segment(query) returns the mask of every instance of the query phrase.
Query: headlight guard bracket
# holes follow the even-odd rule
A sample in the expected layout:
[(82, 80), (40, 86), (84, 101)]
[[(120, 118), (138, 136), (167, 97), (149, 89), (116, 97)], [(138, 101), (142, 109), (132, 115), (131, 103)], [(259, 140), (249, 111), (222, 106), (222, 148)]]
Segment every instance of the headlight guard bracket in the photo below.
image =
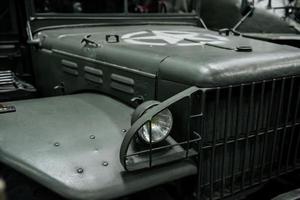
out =
[[(187, 159), (199, 155), (199, 150), (201, 146), (201, 136), (199, 131), (194, 130), (191, 126), (191, 121), (198, 120), (202, 123), (203, 113), (196, 114), (192, 114), (192, 107), (191, 102), (192, 96), (196, 95), (202, 92), (201, 88), (195, 87), (191, 87), (161, 103), (157, 103), (148, 110), (133, 123), (131, 128), (127, 132), (123, 140), (120, 151), (120, 161), (124, 168), (128, 171), (134, 171), (142, 169), (151, 168), (160, 165), (176, 161)], [(146, 124), (150, 122), (155, 116), (164, 110), (169, 108), (178, 102), (183, 101), (181, 100), (187, 99), (188, 105), (186, 106), (189, 117), (186, 124), (186, 132), (184, 141), (177, 141), (173, 138), (171, 133), (166, 144), (160, 146), (156, 146), (151, 143), (150, 142), (146, 150), (139, 151), (133, 150), (134, 139), (137, 135), (139, 130)], [(150, 129), (151, 131), (151, 122), (150, 124)], [(150, 130), (150, 137), (152, 137), (151, 134)]]

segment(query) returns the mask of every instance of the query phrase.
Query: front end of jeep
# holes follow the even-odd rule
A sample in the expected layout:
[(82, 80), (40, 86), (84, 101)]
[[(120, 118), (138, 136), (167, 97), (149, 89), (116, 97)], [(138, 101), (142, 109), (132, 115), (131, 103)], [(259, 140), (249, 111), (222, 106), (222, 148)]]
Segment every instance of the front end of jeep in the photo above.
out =
[(122, 197), (169, 182), (189, 178), (188, 187), (196, 200), (234, 198), (283, 175), (297, 171), (300, 166), (300, 55), (299, 49), (233, 36), (223, 36), (206, 29), (202, 21), (196, 14), (200, 6), (198, 1), (178, 1), (175, 5), (169, 1), (126, 1), (93, 3), (86, 1), (71, 2), (40, 1), (36, 0), (27, 4), (28, 21), (27, 30), (29, 37), (36, 88), (41, 98), (7, 102), (16, 110), (1, 113), (0, 127), (1, 162), (65, 198), (76, 199), (113, 199)]

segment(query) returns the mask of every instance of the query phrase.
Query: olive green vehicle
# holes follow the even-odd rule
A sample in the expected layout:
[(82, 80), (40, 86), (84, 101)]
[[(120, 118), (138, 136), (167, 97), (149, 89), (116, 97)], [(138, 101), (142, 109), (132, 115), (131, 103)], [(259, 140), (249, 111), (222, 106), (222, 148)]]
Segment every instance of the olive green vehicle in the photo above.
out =
[[(35, 87), (39, 98), (1, 103), (0, 126), (0, 162), (65, 198), (74, 199), (115, 199), (163, 184), (183, 180), (190, 191), (190, 197), (196, 199), (222, 199), (248, 195), (252, 190), (288, 173), (296, 171), (300, 166), (300, 76), (300, 52), (298, 48), (269, 43), (235, 36), (226, 36), (207, 30), (198, 16), (199, 1), (179, 1), (174, 4), (170, 1), (101, 1), (92, 4), (87, 1), (26, 1), (28, 41), (30, 45)], [(4, 71), (2, 77), (15, 76), (8, 71)]]

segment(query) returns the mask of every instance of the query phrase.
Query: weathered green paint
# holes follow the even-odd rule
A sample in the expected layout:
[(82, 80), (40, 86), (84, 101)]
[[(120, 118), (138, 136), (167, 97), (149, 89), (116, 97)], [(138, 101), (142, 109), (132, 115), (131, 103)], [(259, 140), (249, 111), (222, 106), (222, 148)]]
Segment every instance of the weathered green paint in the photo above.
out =
[[(134, 23), (129, 26), (105, 25), (67, 28), (63, 27), (52, 29), (42, 30), (34, 36), (41, 39), (41, 47), (33, 48), (32, 55), (37, 87), (42, 95), (49, 98), (12, 102), (18, 112), (2, 115), (0, 121), (1, 161), (11, 166), (65, 197), (83, 199), (104, 199), (118, 197), (196, 173), (196, 167), (190, 162), (174, 163), (147, 171), (132, 173), (125, 172), (120, 163), (118, 155), (121, 143), (124, 137), (122, 130), (130, 128), (131, 114), (135, 105), (131, 101), (132, 97), (143, 96), (145, 100), (164, 100), (190, 86), (207, 87), (225, 86), (300, 74), (300, 53), (298, 49), (234, 36), (220, 36), (216, 33), (194, 26), (170, 24), (150, 25), (138, 25)], [(164, 46), (137, 44), (126, 42), (123, 36), (127, 34), (145, 32), (151, 35), (152, 31), (176, 32), (186, 32), (222, 41), (216, 46), (201, 45), (188, 36), (182, 37), (178, 41), (178, 35), (166, 35), (175, 43), (158, 40), (152, 43), (165, 42)], [(105, 39), (106, 35), (119, 35), (121, 39), (119, 43), (107, 43)], [(82, 94), (53, 97), (63, 93), (59, 90), (52, 89), (58, 85), (64, 85), (66, 94), (78, 93)], [(97, 43), (98, 47), (86, 45), (80, 41), (89, 34), (89, 39)], [(252, 52), (239, 52), (232, 50), (244, 45), (252, 47)], [(98, 92), (98, 94), (85, 93), (88, 91)], [(181, 47), (182, 43), (190, 45)]]
[[(151, 25), (147, 26), (120, 26), (89, 28), (58, 29), (39, 32), (40, 38), (44, 38), (42, 48), (50, 52), (53, 57), (58, 56), (75, 61), (80, 60), (86, 63), (93, 63), (95, 67), (101, 69), (105, 66), (109, 73), (114, 70), (118, 70), (123, 73), (129, 73), (128, 77), (153, 77), (158, 76), (158, 80), (166, 80), (187, 85), (196, 85), (200, 87), (208, 87), (223, 86), (245, 82), (249, 82), (270, 79), (278, 77), (295, 75), (300, 73), (299, 63), (300, 53), (298, 49), (244, 38), (235, 36), (221, 36), (214, 32), (191, 26), (174, 26)], [(147, 32), (151, 35), (153, 31), (171, 31), (195, 33), (205, 37), (213, 37), (220, 38), (221, 42), (220, 46), (230, 48), (235, 48), (241, 46), (249, 46), (254, 50), (251, 52), (238, 52), (205, 45), (199, 45), (194, 41), (187, 41), (181, 40), (179, 43), (183, 42), (190, 43), (190, 46), (180, 46), (178, 44), (167, 44), (163, 46), (132, 44), (121, 39), (120, 43), (106, 43), (105, 36), (109, 34), (115, 34), (121, 36), (132, 33)], [(50, 63), (45, 63), (43, 58), (40, 62), (36, 62), (38, 72), (37, 76), (41, 83), (47, 80), (46, 73), (50, 67), (38, 67), (53, 65)], [(87, 34), (91, 34), (90, 40), (94, 41), (102, 46), (97, 48), (84, 46), (81, 41)], [(143, 95), (143, 89), (148, 90), (155, 87), (154, 82), (146, 82), (151, 84), (142, 88), (134, 95)], [(56, 64), (50, 68), (56, 72), (61, 68)], [(43, 51), (39, 50), (36, 54), (38, 57)], [(154, 98), (154, 92), (151, 93), (150, 97)], [(120, 98), (125, 101), (129, 101), (125, 98)], [(158, 42), (165, 42), (162, 39)], [(138, 87), (144, 84), (137, 84)]]
[(34, 179), (49, 188), (68, 198), (75, 199), (109, 199), (122, 196), (166, 182), (197, 173), (196, 168), (192, 163), (186, 162), (174, 164), (141, 173), (126, 173), (119, 160), (119, 150), (125, 133), (121, 130), (130, 128), (130, 120), (133, 109), (108, 97), (98, 94), (86, 93), (74, 95), (30, 100), (11, 102), (16, 106), (17, 112), (1, 115), (0, 126), (0, 160), (6, 164)]

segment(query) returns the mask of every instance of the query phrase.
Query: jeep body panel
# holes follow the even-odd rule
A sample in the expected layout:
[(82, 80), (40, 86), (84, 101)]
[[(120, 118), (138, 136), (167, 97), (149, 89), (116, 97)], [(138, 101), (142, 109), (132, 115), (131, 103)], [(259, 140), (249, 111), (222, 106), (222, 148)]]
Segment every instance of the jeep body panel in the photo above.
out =
[(9, 113), (1, 116), (0, 125), (1, 152), (0, 161), (10, 166), (65, 197), (73, 199), (109, 199), (123, 196), (173, 180), (196, 174), (197, 170), (192, 162), (183, 162), (170, 164), (162, 167), (140, 172), (127, 173), (120, 163), (118, 154), (125, 132), (130, 126), (130, 119), (133, 109), (109, 97), (90, 93), (11, 102), (18, 110), (14, 113)]
[[(57, 29), (41, 31), (37, 35), (42, 41), (42, 49), (35, 52), (33, 57), (37, 59), (35, 70), (38, 78), (37, 85), (42, 84), (48, 81), (47, 74), (51, 71), (57, 74), (51, 81), (55, 80), (57, 84), (62, 80), (58, 73), (62, 74), (62, 67), (64, 60), (69, 60), (79, 67), (79, 76), (85, 65), (92, 65), (98, 70), (116, 69), (123, 73), (125, 77), (133, 80), (137, 89), (130, 95), (143, 95), (146, 100), (155, 98), (155, 79), (171, 81), (187, 85), (196, 85), (200, 87), (208, 87), (223, 86), (245, 82), (257, 81), (296, 74), (300, 73), (299, 64), (300, 52), (296, 48), (233, 36), (221, 36), (216, 33), (201, 28), (190, 26), (175, 26), (150, 25), (146, 26), (121, 26), (74, 28)], [(54, 56), (60, 56), (53, 67), (50, 62), (45, 63), (45, 57), (40, 56), (46, 52)], [(109, 43), (105, 40), (107, 35), (117, 35), (121, 40), (116, 43)], [(89, 39), (99, 45), (99, 47), (90, 46), (80, 42), (89, 34)], [(252, 52), (239, 52), (234, 49), (242, 46), (251, 46)], [(101, 82), (103, 88), (107, 88), (112, 78), (108, 77)], [(135, 77), (144, 77), (136, 79), (143, 81), (137, 82)], [(205, 45), (205, 43), (212, 44), (216, 46)], [(168, 41), (167, 37), (172, 38)], [(115, 72), (107, 72), (112, 74)]]
[[(36, 36), (42, 39), (42, 48), (34, 50), (33, 54), (38, 88), (47, 95), (54, 95), (59, 93), (52, 88), (63, 81), (66, 94), (89, 90), (108, 94), (126, 103), (130, 104), (133, 97), (141, 95), (147, 100), (156, 99), (164, 100), (190, 86), (195, 85), (202, 88), (223, 86), (300, 74), (299, 64), (300, 52), (295, 48), (237, 37), (224, 37), (210, 31), (190, 26), (173, 26), (150, 25), (124, 27), (120, 26), (61, 29), (40, 31)], [(53, 190), (66, 197), (82, 199), (102, 199), (119, 197), (169, 181), (196, 174), (197, 170), (195, 165), (189, 162), (172, 163), (146, 171), (130, 173), (125, 171), (120, 163), (118, 155), (124, 134), (121, 129), (130, 129), (132, 108), (109, 97), (97, 94), (79, 94), (74, 95), (16, 102), (12, 102), (18, 108), (16, 113), (9, 114), (0, 123), (1, 129), (3, 162), (19, 170)], [(137, 41), (143, 44), (136, 44), (137, 40), (127, 41), (133, 34), (141, 34), (147, 40)], [(242, 45), (251, 46), (253, 52), (239, 52), (234, 49)], [(106, 41), (106, 35), (120, 36), (120, 41), (111, 43)], [(90, 34), (89, 39), (98, 45), (86, 44), (81, 40)], [(203, 42), (201, 38), (217, 46), (208, 46), (199, 42)], [(191, 35), (200, 41), (184, 40)], [(159, 36), (158, 40), (148, 40), (152, 35)], [(170, 36), (172, 44), (167, 41), (166, 36)], [(91, 135), (95, 135), (95, 139), (90, 139)], [(83, 171), (76, 171), (82, 167)], [(228, 47), (233, 49), (222, 49)], [(45, 161), (46, 156), (49, 162)], [(57, 141), (59, 145), (55, 146)]]
[(261, 40), (275, 43), (284, 45), (288, 45), (292, 46), (299, 47), (300, 43), (300, 36), (299, 34), (287, 33), (248, 33), (244, 33), (243, 36), (249, 38)]
[[(285, 83), (298, 83), (300, 56), (299, 49), (235, 36), (222, 36), (217, 33), (196, 26), (196, 16), (188, 18), (194, 21), (193, 25), (185, 23), (185, 16), (171, 17), (174, 21), (158, 16), (143, 21), (143, 17), (136, 18), (132, 16), (125, 25), (126, 18), (116, 17), (124, 23), (110, 23), (110, 17), (104, 17), (100, 20), (108, 23), (84, 25), (85, 19), (78, 17), (78, 25), (64, 26), (69, 17), (50, 15), (32, 17), (29, 25), (33, 25), (33, 39), (32, 56), (36, 85), (41, 95), (47, 98), (10, 102), (18, 110), (14, 113), (6, 113), (0, 123), (0, 144), (1, 161), (63, 196), (72, 199), (108, 199), (120, 197), (161, 184), (193, 175), (197, 175), (197, 190), (208, 186), (212, 196), (214, 191), (214, 179), (213, 168), (221, 167), (219, 163), (223, 157), (223, 169), (233, 167), (222, 174), (224, 190), (227, 177), (232, 177), (232, 195), (234, 190), (235, 163), (240, 163), (251, 147), (247, 144), (249, 137), (239, 138), (239, 127), (246, 128), (245, 123), (238, 124), (240, 119), (246, 121), (244, 117), (239, 117), (244, 110), (249, 113), (244, 115), (258, 119), (257, 114), (260, 96), (270, 95), (264, 103), (269, 106), (276, 96), (276, 107), (281, 101), (285, 93), (278, 90), (278, 84), (284, 89)], [(131, 124), (131, 115), (136, 107), (143, 101), (154, 100), (164, 101), (169, 100), (163, 110), (170, 107), (175, 121), (172, 134), (177, 132), (185, 136), (190, 134), (188, 127), (191, 118), (197, 119), (198, 137), (204, 141), (204, 146), (211, 154), (200, 150), (200, 141), (197, 150), (192, 145), (194, 156), (199, 153), (195, 163), (190, 159), (153, 167), (149, 160), (149, 169), (132, 172), (127, 171), (119, 159), (121, 146), (127, 130), (131, 131), (136, 123)], [(228, 144), (229, 149), (213, 152), (216, 147), (215, 135), (219, 134), (222, 146), (223, 132), (217, 129), (225, 129), (228, 135), (224, 137), (224, 149)], [(182, 99), (179, 93), (190, 86), (196, 91), (195, 95), (189, 92), (184, 97), (185, 102), (178, 102)], [(296, 102), (298, 98), (297, 87), (290, 89), (290, 100), (293, 96)], [(182, 143), (174, 140), (189, 156), (190, 137), (185, 148), (181, 147)], [(137, 122), (142, 123), (145, 116), (152, 120), (156, 113), (151, 116), (143, 115)], [(273, 114), (266, 105), (266, 117)], [(294, 122), (296, 128), (297, 104), (293, 102), (296, 108)], [(205, 123), (207, 130), (202, 130), (202, 119)], [(238, 140), (245, 141), (241, 146), (237, 147)], [(253, 129), (259, 135), (259, 129), (256, 125)], [(224, 161), (232, 157), (231, 165)], [(75, 15), (71, 21), (76, 24), (77, 20)], [(278, 123), (274, 128), (275, 132), (280, 128)], [(248, 91), (252, 98), (248, 94), (244, 95), (244, 88)], [(91, 21), (96, 22), (97, 18), (90, 17)], [(228, 108), (223, 108), (227, 99)], [(267, 126), (266, 133), (273, 127)], [(225, 128), (227, 123), (231, 123), (230, 127)], [(237, 157), (234, 152), (241, 152)], [(221, 101), (221, 107), (216, 103)], [(202, 163), (205, 167), (199, 167)]]

